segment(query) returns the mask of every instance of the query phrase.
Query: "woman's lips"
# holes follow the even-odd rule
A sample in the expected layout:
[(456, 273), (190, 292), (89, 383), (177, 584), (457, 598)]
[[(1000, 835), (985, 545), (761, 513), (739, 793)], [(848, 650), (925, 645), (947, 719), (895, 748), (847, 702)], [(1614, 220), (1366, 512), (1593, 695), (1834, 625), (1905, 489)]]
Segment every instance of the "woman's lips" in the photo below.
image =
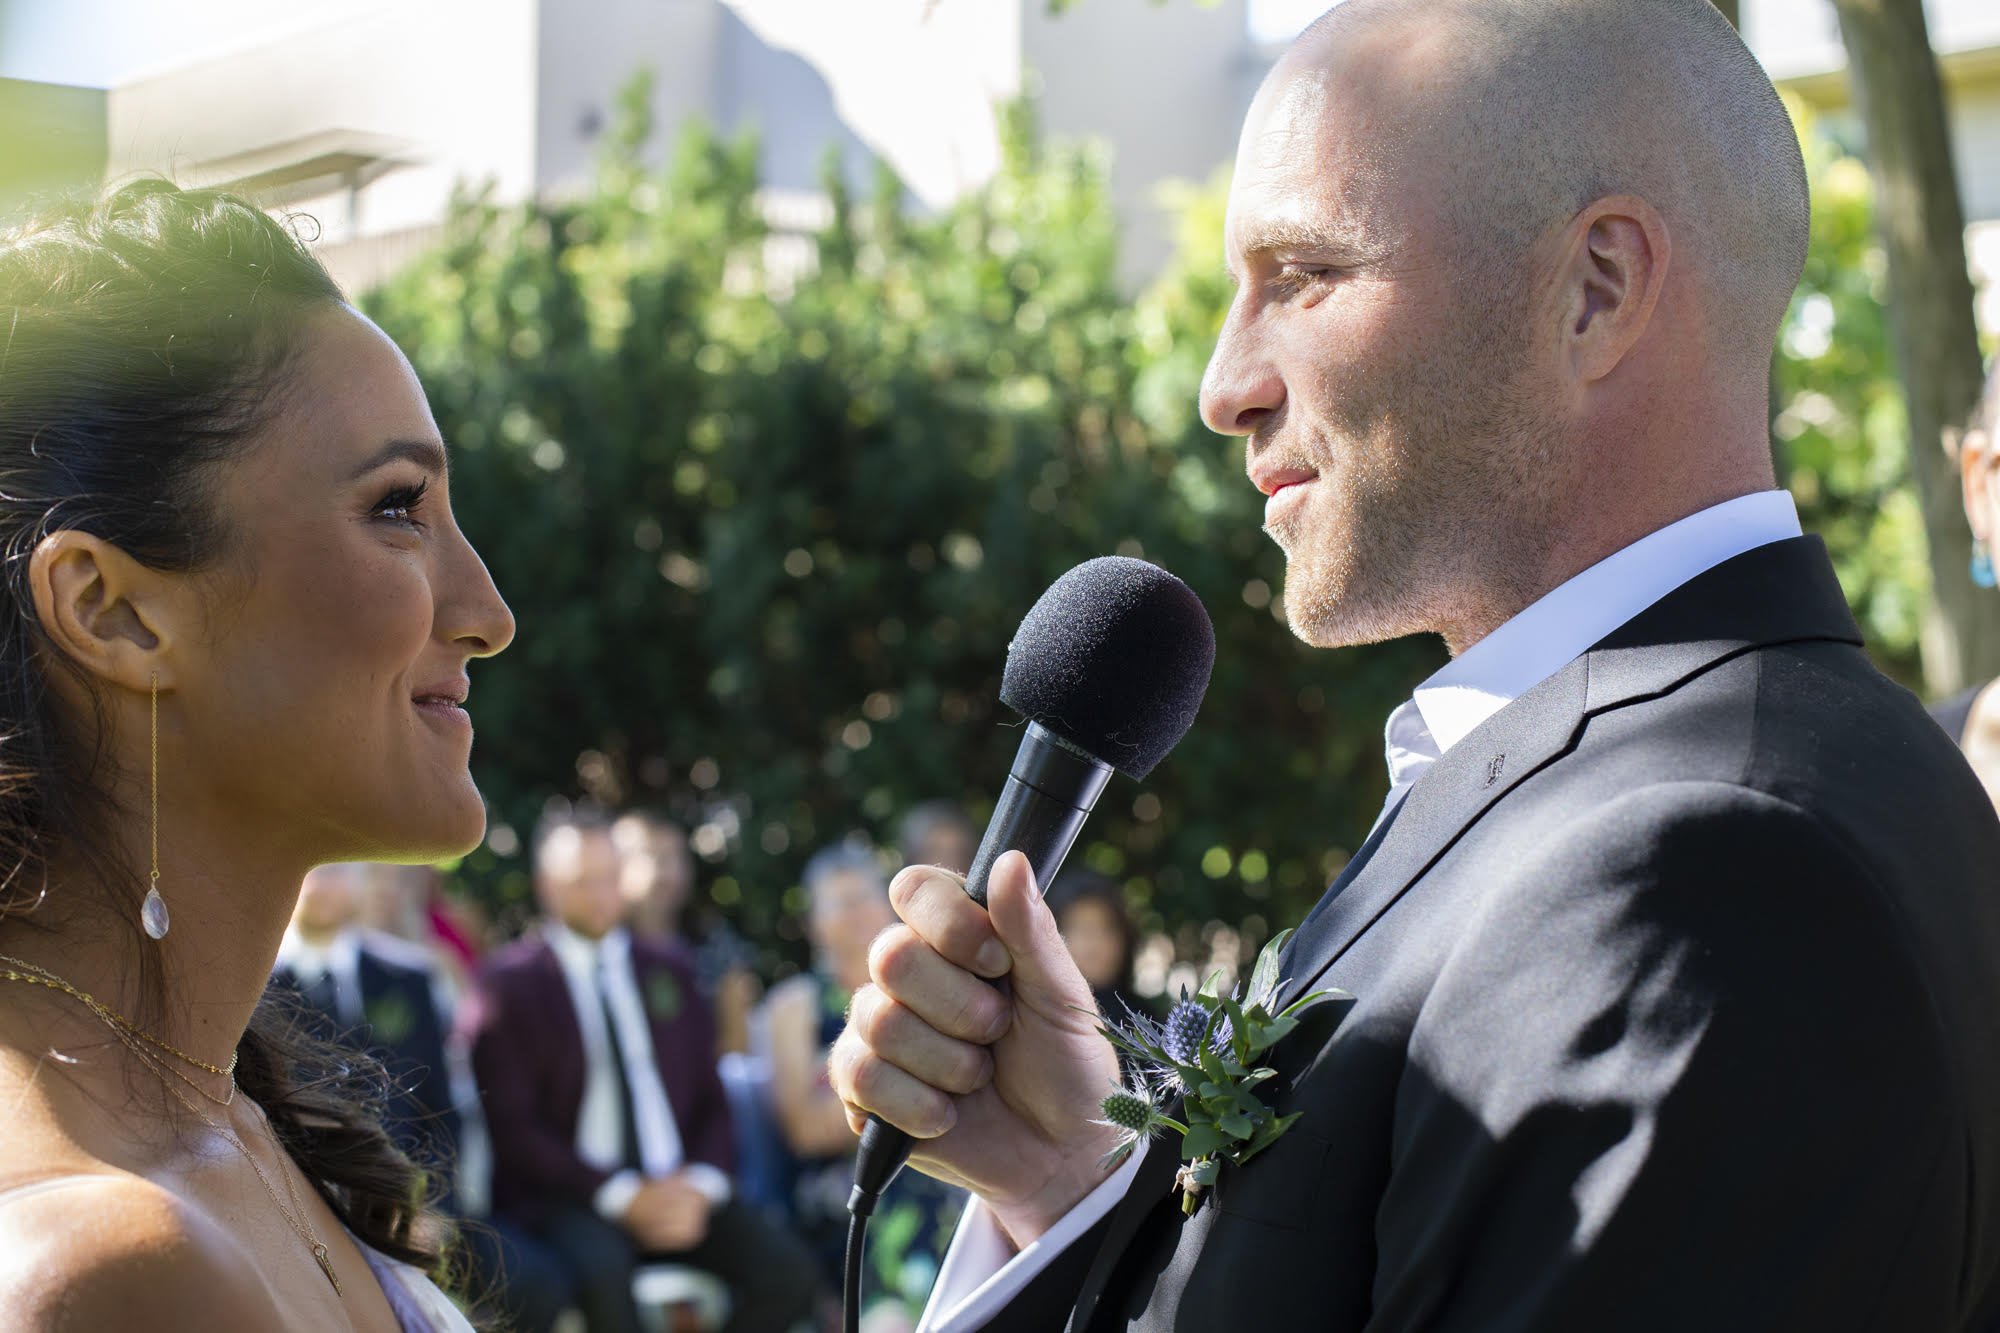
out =
[(417, 710), (428, 718), (448, 727), (470, 729), (469, 715), (459, 700), (444, 696), (424, 696), (412, 700)]

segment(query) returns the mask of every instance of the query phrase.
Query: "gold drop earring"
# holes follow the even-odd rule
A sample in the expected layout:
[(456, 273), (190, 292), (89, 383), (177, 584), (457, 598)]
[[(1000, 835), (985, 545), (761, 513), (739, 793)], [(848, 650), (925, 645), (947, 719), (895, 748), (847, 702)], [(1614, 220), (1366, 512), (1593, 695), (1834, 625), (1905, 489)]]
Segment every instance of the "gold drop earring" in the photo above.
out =
[(158, 688), (156, 671), (151, 677), (150, 734), (150, 837), (151, 849), (149, 890), (142, 904), (141, 923), (146, 934), (155, 941), (165, 938), (170, 928), (170, 913), (159, 890), (158, 819)]

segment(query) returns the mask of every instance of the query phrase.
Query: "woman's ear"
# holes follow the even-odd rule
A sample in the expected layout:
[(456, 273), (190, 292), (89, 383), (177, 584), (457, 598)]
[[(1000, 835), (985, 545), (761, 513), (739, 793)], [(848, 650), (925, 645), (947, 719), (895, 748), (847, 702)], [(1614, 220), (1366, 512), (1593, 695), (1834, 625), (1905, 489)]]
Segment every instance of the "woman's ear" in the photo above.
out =
[(28, 572), (36, 613), (45, 634), (64, 655), (95, 677), (138, 691), (147, 690), (156, 678), (161, 685), (170, 685), (169, 663), (180, 616), (169, 578), (139, 563), (109, 541), (81, 531), (63, 529), (40, 540), (30, 557)]
[(1664, 216), (1651, 204), (1637, 196), (1618, 195), (1597, 199), (1575, 217), (1567, 230), (1558, 275), (1565, 317), (1562, 333), (1567, 367), (1578, 383), (1587, 384), (1609, 377), (1648, 328), (1663, 289), (1671, 256), (1671, 242)]

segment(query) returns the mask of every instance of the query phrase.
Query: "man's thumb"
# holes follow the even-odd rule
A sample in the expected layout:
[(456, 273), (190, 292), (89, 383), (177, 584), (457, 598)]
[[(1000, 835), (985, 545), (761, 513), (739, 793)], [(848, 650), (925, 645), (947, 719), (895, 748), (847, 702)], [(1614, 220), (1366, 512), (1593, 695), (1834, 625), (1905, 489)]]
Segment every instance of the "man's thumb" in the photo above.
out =
[(1069, 995), (1081, 989), (1088, 992), (1059, 932), (1055, 919), (1039, 892), (1028, 858), (1019, 851), (1009, 851), (995, 861), (987, 881), (988, 909), (996, 934), (1012, 956), (1011, 981), (1017, 989), (1023, 986), (1040, 987)]

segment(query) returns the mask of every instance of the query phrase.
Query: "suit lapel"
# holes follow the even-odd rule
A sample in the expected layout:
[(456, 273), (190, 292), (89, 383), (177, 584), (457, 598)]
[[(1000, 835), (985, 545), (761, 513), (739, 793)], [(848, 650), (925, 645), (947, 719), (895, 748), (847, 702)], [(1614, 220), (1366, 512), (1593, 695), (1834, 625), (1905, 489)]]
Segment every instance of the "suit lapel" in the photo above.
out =
[(1105, 1232), (1074, 1305), (1065, 1333), (1085, 1333), (1112, 1275), (1141, 1224), (1154, 1209), (1165, 1204), (1179, 1168), (1178, 1142), (1169, 1138), (1153, 1142), (1126, 1193), (1114, 1207)]
[(1291, 977), (1278, 999), (1281, 1007), (1309, 989), (1335, 960), (1489, 809), (1521, 782), (1573, 747), (1583, 718), (1588, 673), (1584, 660), (1578, 659), (1522, 696), (1460, 741), (1411, 788), (1373, 853), (1352, 880), (1320, 904), (1292, 940), (1288, 965)]
[(1724, 562), (1682, 585), (1504, 708), (1460, 741), (1416, 783), (1372, 856), (1344, 887), (1338, 884), (1301, 926), (1290, 947), (1283, 1005), (1303, 993), (1488, 811), (1520, 783), (1573, 749), (1588, 717), (1642, 698), (1654, 697), (1742, 651), (1778, 643), (1820, 639), (1858, 644), (1862, 641), (1819, 537), (1801, 537), (1761, 546)]

